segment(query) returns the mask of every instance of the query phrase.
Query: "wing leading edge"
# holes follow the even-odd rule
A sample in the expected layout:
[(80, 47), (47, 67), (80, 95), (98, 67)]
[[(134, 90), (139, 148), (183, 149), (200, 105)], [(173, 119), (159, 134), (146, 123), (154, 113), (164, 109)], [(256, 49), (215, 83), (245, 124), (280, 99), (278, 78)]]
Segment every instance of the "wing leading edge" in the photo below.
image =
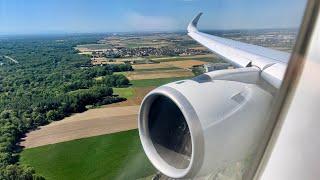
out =
[(188, 35), (201, 44), (209, 49), (214, 53), (220, 56), (228, 62), (232, 64), (237, 67), (247, 67), (251, 65), (258, 67), (261, 71), (261, 77), (263, 78), (275, 87), (278, 88), (280, 87), (286, 68), (290, 55), (289, 53), (284, 52), (271, 49), (255, 45), (240, 42), (207, 34), (199, 31), (198, 32), (197, 25), (202, 13), (199, 13), (190, 23), (188, 27)]

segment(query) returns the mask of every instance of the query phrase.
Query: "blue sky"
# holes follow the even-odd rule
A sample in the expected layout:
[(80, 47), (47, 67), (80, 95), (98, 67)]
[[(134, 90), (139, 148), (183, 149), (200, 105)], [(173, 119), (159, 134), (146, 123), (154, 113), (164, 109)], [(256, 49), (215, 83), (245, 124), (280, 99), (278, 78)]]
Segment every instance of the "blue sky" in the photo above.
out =
[(49, 33), (83, 33), (106, 32), (154, 31), (166, 31), (185, 30), (190, 19), (199, 12), (204, 12), (204, 15), (199, 24), (200, 28), (205, 29), (248, 29), (277, 28), (298, 27), (302, 17), (306, 0), (0, 0), (0, 34), (26, 34)]

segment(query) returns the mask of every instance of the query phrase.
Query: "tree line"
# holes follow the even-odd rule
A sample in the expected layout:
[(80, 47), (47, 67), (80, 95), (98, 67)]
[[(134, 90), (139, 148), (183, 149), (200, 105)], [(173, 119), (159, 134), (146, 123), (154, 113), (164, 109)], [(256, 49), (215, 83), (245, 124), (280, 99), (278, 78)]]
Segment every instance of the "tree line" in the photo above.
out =
[(96, 42), (101, 36), (53, 36), (51, 37), (40, 37), (14, 38), (0, 41), (0, 55), (7, 55), (15, 59), (19, 60), (19, 64), (6, 64), (0, 67), (0, 179), (43, 179), (43, 177), (36, 175), (33, 168), (19, 164), (19, 153), (22, 149), (18, 145), (20, 139), (29, 131), (53, 121), (59, 120), (74, 113), (85, 111), (89, 105), (97, 106), (122, 101), (126, 98), (114, 96), (112, 87), (123, 87), (129, 85), (129, 80), (124, 76), (120, 74), (114, 74), (114, 72), (129, 71), (133, 70), (130, 64), (114, 65), (109, 65), (101, 67), (90, 67), (82, 68), (81, 65), (90, 62), (90, 58), (78, 54), (74, 47), (79, 44)]

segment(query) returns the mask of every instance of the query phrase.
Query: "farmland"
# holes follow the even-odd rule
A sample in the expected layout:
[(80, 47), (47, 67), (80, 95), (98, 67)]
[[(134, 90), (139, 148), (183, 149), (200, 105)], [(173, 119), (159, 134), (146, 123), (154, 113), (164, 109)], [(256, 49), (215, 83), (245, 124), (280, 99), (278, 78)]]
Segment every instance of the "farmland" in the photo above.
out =
[[(102, 69), (109, 66), (118, 66), (127, 67), (131, 66), (127, 62), (132, 62), (133, 71), (129, 67), (127, 71), (118, 69), (113, 74), (114, 77), (125, 77), (130, 80), (129, 84), (121, 84), (117, 85), (117, 81), (113, 82), (109, 77), (96, 75), (91, 80), (99, 84), (108, 83), (114, 84), (113, 88), (113, 96), (116, 98), (126, 98), (126, 101), (110, 104), (98, 106), (87, 106), (93, 108), (80, 113), (76, 113), (59, 121), (53, 122), (48, 125), (41, 126), (35, 130), (28, 133), (21, 141), (20, 145), (25, 148), (21, 156), (21, 163), (25, 165), (30, 165), (35, 168), (36, 173), (48, 179), (79, 179), (83, 178), (88, 179), (129, 179), (143, 178), (156, 173), (146, 158), (139, 142), (138, 134), (136, 130), (138, 113), (140, 105), (145, 95), (152, 90), (157, 87), (170, 82), (193, 77), (192, 67), (206, 64), (207, 62), (199, 60), (205, 58), (213, 60), (215, 59), (207, 55), (194, 55), (196, 56), (152, 57), (148, 58), (142, 57), (116, 58), (111, 60), (105, 57), (95, 57), (92, 66), (87, 66), (84, 70), (89, 73), (89, 69), (94, 68)], [(111, 44), (106, 43), (104, 40), (100, 40), (98, 44), (87, 44), (76, 46), (77, 53), (85, 57), (94, 56), (95, 52), (104, 50), (115, 46), (121, 38), (110, 40)], [(147, 46), (149, 39), (144, 42), (133, 38), (129, 41), (131, 44), (124, 45), (128, 48), (133, 48), (136, 46)], [(161, 47), (173, 44), (162, 40)], [(145, 59), (154, 59), (154, 63), (145, 63)], [(71, 91), (70, 94), (77, 93), (84, 90), (80, 90)], [(151, 42), (148, 46), (153, 46), (158, 43)], [(127, 171), (121, 170), (127, 167), (131, 169)], [(134, 44), (134, 40), (139, 42)]]
[(176, 77), (172, 78), (166, 78), (152, 79), (138, 80), (134, 80), (130, 82), (134, 85), (132, 86), (139, 87), (143, 87), (154, 86), (158, 86), (166, 84), (171, 82), (180, 80), (188, 78), (191, 78), (189, 77)]
[(169, 64), (167, 65), (171, 66), (184, 69), (190, 69), (195, 66), (199, 66), (205, 64), (206, 64), (206, 62), (198, 60), (181, 60), (179, 61), (171, 61), (163, 62), (163, 64)]
[(48, 125), (39, 127), (38, 130), (29, 132), (20, 144), (26, 148), (38, 147), (49, 144), (52, 144), (66, 141), (88, 137), (106, 134), (110, 134), (116, 132), (128, 130), (137, 128), (136, 118), (139, 110), (139, 106), (135, 105), (131, 106), (109, 107), (104, 107), (95, 109), (91, 109), (82, 113), (78, 113), (72, 116), (66, 118), (60, 121), (53, 122)]
[(114, 93), (122, 97), (124, 97), (128, 99), (132, 98), (134, 95), (134, 89), (130, 87), (128, 88), (113, 88)]
[(137, 130), (132, 130), (113, 134), (93, 137), (44, 146), (25, 150), (21, 155), (21, 163), (31, 165), (36, 169), (37, 173), (49, 179), (80, 179), (137, 179), (149, 176), (155, 172), (152, 166), (147, 159), (143, 152), (140, 144)]
[(194, 74), (190, 71), (182, 69), (175, 69), (173, 70), (159, 70), (147, 71), (129, 72), (126, 75), (129, 80), (134, 80), (151, 79), (163, 78), (180, 77), (188, 77), (193, 75)]
[[(113, 72), (118, 71), (126, 71), (132, 69), (130, 65), (111, 65), (103, 67), (91, 66), (87, 68), (80, 67), (91, 60), (87, 56), (81, 55), (74, 49), (75, 45), (83, 43), (90, 43), (99, 39), (99, 36), (90, 37), (84, 36), (54, 36), (46, 37), (34, 36), (27, 38), (16, 38), (12, 37), (1, 41), (0, 46), (0, 53), (1, 59), (6, 56), (12, 58), (9, 60), (1, 60), (0, 73), (0, 159), (0, 179), (35, 179), (40, 178), (32, 167), (25, 166), (21, 166), (19, 162), (19, 155), (23, 147), (19, 146), (26, 133), (31, 132), (35, 132), (38, 128), (57, 121), (74, 114), (86, 111), (88, 107), (99, 106), (126, 100), (124, 98), (114, 95), (112, 88), (128, 85), (129, 81), (124, 76), (114, 75)], [(102, 81), (94, 80), (98, 77), (102, 77)], [(14, 63), (14, 60), (20, 63)]]
[[(133, 96), (132, 96), (125, 101), (120, 102), (118, 103), (110, 104), (103, 107), (116, 107), (133, 106), (140, 106), (141, 103), (145, 95), (155, 88), (157, 86), (152, 86), (140, 87), (132, 86), (128, 88), (121, 88), (121, 90), (125, 92), (127, 91), (131, 91), (133, 94)], [(137, 119), (137, 115), (134, 119), (136, 121)], [(140, 79), (139, 81), (141, 81)]]
[[(155, 172), (146, 158), (140, 145), (137, 130), (137, 116), (140, 104), (144, 96), (153, 89), (164, 84), (192, 77), (196, 74), (201, 74), (207, 65), (203, 64), (221, 62), (221, 59), (215, 56), (182, 33), (149, 33), (145, 34), (99, 35), (60, 36), (2, 40), (0, 44), (0, 123), (1, 127), (0, 178), (27, 179), (42, 177), (49, 179), (133, 179), (153, 176)], [(278, 46), (266, 44), (255, 38), (257, 34), (250, 32), (245, 32), (239, 37), (234, 37), (234, 33), (224, 32), (223, 36), (237, 40), (250, 41), (249, 43), (281, 48), (286, 39)], [(4, 56), (10, 57), (20, 63), (15, 63)]]

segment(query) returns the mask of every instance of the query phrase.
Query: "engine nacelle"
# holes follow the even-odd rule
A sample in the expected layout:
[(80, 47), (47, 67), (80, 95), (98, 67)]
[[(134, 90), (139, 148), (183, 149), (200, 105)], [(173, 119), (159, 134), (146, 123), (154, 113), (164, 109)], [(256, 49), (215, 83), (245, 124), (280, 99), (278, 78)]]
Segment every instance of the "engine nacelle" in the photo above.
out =
[[(256, 147), (262, 136), (268, 122), (266, 116), (269, 111), (271, 102), (273, 96), (256, 84), (231, 80), (217, 80), (209, 74), (206, 74), (194, 79), (177, 81), (160, 87), (152, 91), (145, 97), (141, 106), (139, 117), (139, 129), (140, 137), (145, 153), (153, 165), (161, 172), (167, 176), (174, 178), (188, 178), (205, 175), (216, 171), (227, 166), (233, 162), (244, 159), (255, 151)], [(227, 70), (219, 72), (219, 77), (221, 77), (221, 72), (226, 72), (227, 76), (231, 72), (240, 71), (238, 70)], [(258, 72), (252, 69), (247, 73)], [(257, 77), (260, 73), (252, 73)]]

